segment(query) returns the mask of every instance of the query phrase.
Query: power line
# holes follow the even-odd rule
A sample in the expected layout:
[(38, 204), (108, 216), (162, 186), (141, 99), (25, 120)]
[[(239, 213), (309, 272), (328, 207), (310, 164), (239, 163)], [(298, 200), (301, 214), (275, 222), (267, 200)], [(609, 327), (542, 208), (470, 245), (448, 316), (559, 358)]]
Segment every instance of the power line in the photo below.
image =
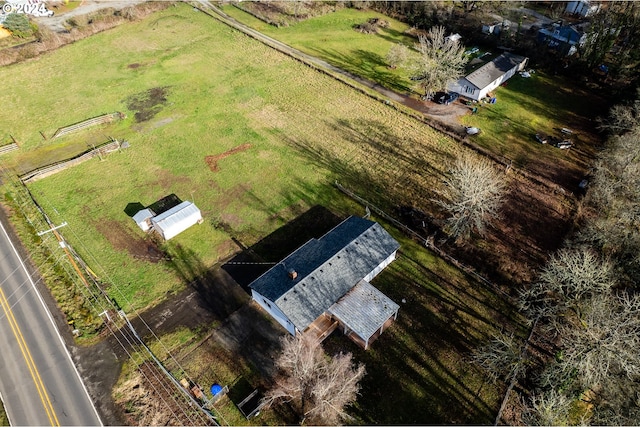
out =
[[(88, 304), (95, 310), (98, 305), (101, 308), (105, 308), (105, 304), (109, 304), (113, 310), (112, 302), (100, 287), (97, 282), (93, 281), (99, 292), (105, 295), (106, 301), (99, 298), (89, 286), (78, 286), (73, 278), (82, 274), (77, 270), (75, 274), (68, 272), (68, 263), (61, 263), (62, 255), (50, 266), (49, 271), (57, 264), (61, 266), (75, 285), (83, 295)], [(140, 366), (146, 362), (142, 359), (142, 364), (134, 358), (133, 354), (128, 351), (124, 343), (110, 326), (109, 322), (103, 319), (104, 322), (110, 332), (126, 353), (137, 367), (143, 376), (148, 381), (150, 387), (156, 390), (156, 392), (177, 420), (178, 417), (159, 391), (149, 377)], [(157, 375), (155, 370), (151, 371), (155, 378), (157, 383), (161, 385), (165, 392), (171, 396), (176, 404), (181, 410), (184, 416), (193, 424), (200, 424), (193, 422), (193, 418), (188, 415), (184, 410), (182, 405), (177, 401), (175, 395), (168, 390), (164, 382)], [(31, 226), (37, 229), (36, 225), (26, 213), (24, 206), (24, 200), (21, 195), (17, 195), (22, 199), (19, 201), (21, 210)], [(139, 346), (137, 344), (120, 329), (118, 332), (127, 343), (134, 349)], [(51, 258), (55, 256), (55, 252), (49, 248), (50, 255), (43, 261), (43, 265), (48, 262)], [(203, 420), (202, 415), (196, 411), (200, 421)], [(48, 243), (49, 238), (45, 238), (42, 243)], [(43, 280), (41, 275), (36, 282)], [(42, 214), (46, 217), (45, 213), (39, 209)], [(86, 284), (84, 277), (80, 277), (83, 281)], [(64, 242), (60, 235), (60, 242)], [(87, 291), (91, 295), (87, 298)], [(144, 346), (143, 342), (140, 343)], [(28, 192), (28, 189), (24, 189)], [(24, 297), (25, 294), (20, 298)]]

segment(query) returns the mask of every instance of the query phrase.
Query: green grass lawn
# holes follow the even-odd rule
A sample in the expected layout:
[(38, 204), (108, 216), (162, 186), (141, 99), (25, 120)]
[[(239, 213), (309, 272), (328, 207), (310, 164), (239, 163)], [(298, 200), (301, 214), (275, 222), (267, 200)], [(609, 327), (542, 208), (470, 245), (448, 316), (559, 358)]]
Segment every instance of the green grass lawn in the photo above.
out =
[[(426, 212), (433, 212), (433, 196), (449, 163), (462, 149), (457, 143), (414, 120), (227, 27), (181, 3), (139, 22), (126, 24), (25, 63), (4, 67), (0, 72), (7, 89), (0, 94), (1, 105), (12, 105), (11, 113), (0, 116), (0, 138), (8, 140), (10, 134), (20, 141), (21, 149), (3, 158), (3, 165), (21, 171), (77, 153), (109, 136), (128, 140), (130, 148), (85, 163), (31, 184), (29, 188), (55, 223), (68, 222), (61, 232), (108, 286), (107, 291), (128, 311), (148, 307), (183, 288), (192, 277), (238, 251), (238, 244), (250, 246), (316, 204), (344, 214), (361, 212), (331, 186), (334, 178), (385, 209), (409, 203)], [(508, 304), (393, 230), (402, 245), (401, 257), (374, 282), (395, 301), (403, 302), (398, 323), (381, 337), (369, 352), (359, 352), (357, 357), (368, 365), (363, 397), (355, 411), (362, 423), (489, 423), (502, 390), (483, 382), (483, 375), (465, 359), (471, 348), (514, 317)], [(142, 254), (150, 243), (125, 212), (128, 203), (150, 204), (169, 194), (195, 201), (206, 220), (162, 246), (168, 255), (189, 254), (189, 258), (152, 262)], [(127, 119), (56, 140), (44, 140), (39, 131), (49, 136), (59, 127), (112, 111), (125, 111)], [(137, 124), (131, 97), (140, 98), (152, 88), (165, 88), (166, 97), (155, 105), (156, 116)], [(218, 160), (216, 172), (210, 169), (204, 158), (224, 153), (247, 143), (249, 148)], [(174, 338), (176, 347), (190, 339), (181, 333)], [(327, 345), (349, 345), (332, 339)]]
[[(386, 55), (394, 44), (401, 43), (412, 47), (417, 40), (404, 32), (409, 29), (409, 25), (376, 12), (345, 8), (317, 17), (310, 18), (290, 26), (278, 28), (268, 24), (231, 5), (224, 5), (223, 11), (237, 20), (259, 31), (311, 55), (318, 57), (345, 70), (379, 83), (386, 87), (403, 92), (411, 91), (412, 83), (406, 70), (400, 68), (391, 70), (386, 61)], [(377, 34), (364, 34), (354, 30), (353, 25), (362, 24), (374, 16), (389, 21), (389, 28), (381, 28)]]
[[(569, 79), (559, 76), (551, 76), (538, 70), (530, 79), (517, 75), (511, 78), (506, 85), (498, 88), (494, 93), (498, 100), (496, 104), (479, 103), (478, 114), (464, 116), (462, 121), (465, 125), (479, 127), (483, 132), (473, 139), (480, 145), (495, 153), (513, 160), (517, 166), (525, 166), (556, 182), (565, 183), (560, 177), (565, 176), (575, 187), (588, 167), (600, 142), (595, 132), (595, 124), (593, 120), (596, 115), (605, 113), (607, 104), (604, 100), (577, 85)], [(576, 132), (571, 138), (575, 144), (574, 149), (566, 151), (536, 142), (535, 133), (563, 137), (559, 130), (564, 127), (571, 129)]]
[[(422, 189), (436, 186), (446, 165), (460, 147), (429, 128), (290, 59), (188, 7), (177, 6), (139, 23), (123, 26), (63, 48), (34, 61), (3, 68), (1, 72), (9, 90), (0, 94), (0, 103), (13, 105), (12, 114), (0, 117), (1, 139), (17, 138), (22, 147), (4, 160), (21, 171), (82, 151), (109, 135), (130, 141), (131, 148), (86, 163), (32, 184), (30, 189), (55, 222), (68, 221), (65, 235), (101, 278), (115, 286), (110, 292), (125, 309), (143, 308), (184, 286), (184, 270), (171, 261), (150, 262), (143, 257), (133, 258), (127, 248), (146, 248), (145, 236), (123, 210), (131, 203), (148, 205), (172, 193), (183, 200), (194, 199), (204, 214), (205, 222), (182, 233), (163, 247), (167, 253), (193, 253), (198, 264), (210, 267), (238, 249), (229, 239), (229, 233), (248, 246), (314, 204), (331, 205), (335, 195), (329, 183), (334, 179), (370, 194), (374, 202), (390, 204), (411, 200), (420, 205), (431, 205), (430, 193)], [(44, 140), (39, 132), (50, 136), (59, 127), (112, 111), (127, 112), (126, 120), (54, 140)], [(135, 124), (130, 98), (157, 87), (166, 87), (166, 100), (151, 120)], [(216, 173), (210, 170), (204, 157), (222, 154), (246, 143), (251, 147), (219, 161)]]
[(2, 404), (2, 402), (0, 402), (0, 426), (10, 426), (6, 413)]
[[(548, 75), (539, 72), (530, 79), (524, 79), (516, 76), (496, 91), (498, 103), (493, 105), (483, 104), (477, 116), (464, 116), (462, 124), (481, 127), (483, 134), (474, 139), (482, 146), (491, 152), (513, 160), (516, 166), (529, 168), (555, 182), (574, 188), (584, 175), (600, 141), (595, 135), (593, 118), (606, 112), (607, 102), (585, 89), (569, 78)], [(416, 41), (404, 33), (409, 26), (374, 12), (345, 8), (323, 16), (311, 18), (288, 27), (279, 28), (265, 23), (231, 5), (225, 5), (222, 10), (239, 21), (307, 53), (316, 56), (352, 73), (369, 79), (389, 88), (402, 92), (411, 91), (412, 85), (405, 70), (390, 70), (385, 63), (385, 56), (393, 44), (400, 42), (410, 46)], [(577, 149), (569, 152), (537, 146), (533, 138), (536, 133), (558, 134), (557, 129), (564, 127), (575, 128), (579, 134), (573, 138)], [(352, 28), (354, 24), (361, 23), (374, 16), (389, 20), (390, 28), (375, 35), (360, 34)], [(482, 63), (467, 66), (467, 72), (477, 69)], [(482, 58), (485, 62), (496, 56), (495, 52)], [(471, 58), (484, 54), (483, 50), (471, 56)]]

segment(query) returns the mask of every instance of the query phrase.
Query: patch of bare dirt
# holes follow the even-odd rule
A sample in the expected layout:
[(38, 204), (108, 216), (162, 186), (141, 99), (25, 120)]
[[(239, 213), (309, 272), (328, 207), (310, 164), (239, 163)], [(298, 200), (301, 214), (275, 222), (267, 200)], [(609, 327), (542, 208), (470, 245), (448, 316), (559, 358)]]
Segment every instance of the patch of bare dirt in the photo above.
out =
[(541, 185), (537, 185), (522, 177), (516, 176), (509, 180), (510, 190), (502, 210), (502, 218), (487, 230), (487, 235), (477, 244), (470, 244), (458, 246), (449, 241), (445, 246), (446, 250), (465, 263), (474, 266), (479, 273), (495, 282), (509, 287), (517, 283), (529, 283), (534, 280), (540, 268), (544, 264), (551, 253), (558, 249), (567, 233), (571, 230), (573, 212), (576, 203), (569, 197)]
[(134, 117), (136, 122), (140, 123), (152, 119), (163, 107), (167, 103), (168, 87), (155, 87), (142, 92), (138, 93), (131, 96), (125, 100), (128, 109), (135, 112)]
[(165, 254), (149, 236), (142, 238), (130, 234), (128, 230), (120, 223), (116, 221), (97, 221), (95, 225), (98, 230), (110, 243), (116, 250), (126, 250), (134, 258), (154, 263), (157, 263), (166, 258)]
[(138, 63), (133, 63), (128, 65), (128, 68), (132, 69), (136, 69), (140, 67), (142, 65)]
[(252, 147), (252, 144), (246, 143), (220, 154), (216, 155), (206, 156), (205, 159), (206, 162), (212, 172), (217, 172), (219, 169), (217, 162), (231, 155), (241, 152), (245, 151)]

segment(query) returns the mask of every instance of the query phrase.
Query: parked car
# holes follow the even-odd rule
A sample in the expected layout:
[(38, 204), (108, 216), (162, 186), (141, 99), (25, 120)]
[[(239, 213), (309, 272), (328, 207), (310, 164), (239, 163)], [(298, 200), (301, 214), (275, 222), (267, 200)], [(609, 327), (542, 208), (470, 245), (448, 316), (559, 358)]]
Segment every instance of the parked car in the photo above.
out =
[(537, 141), (542, 144), (547, 144), (548, 142), (548, 137), (545, 135), (538, 133), (536, 133), (535, 136), (536, 141)]
[(558, 148), (563, 149), (567, 149), (571, 148), (573, 144), (572, 141), (568, 140), (563, 140), (556, 142), (555, 146)]
[(455, 101), (459, 98), (459, 94), (455, 92), (447, 92), (449, 93), (441, 92), (437, 92), (434, 96), (434, 101), (440, 104), (448, 105)]

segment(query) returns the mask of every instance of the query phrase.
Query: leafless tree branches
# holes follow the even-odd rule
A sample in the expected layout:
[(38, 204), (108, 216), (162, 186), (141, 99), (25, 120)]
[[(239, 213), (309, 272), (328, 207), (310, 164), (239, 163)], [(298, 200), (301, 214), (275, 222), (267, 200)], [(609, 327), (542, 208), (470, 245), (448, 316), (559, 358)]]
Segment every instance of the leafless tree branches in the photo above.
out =
[(398, 66), (402, 66), (407, 60), (409, 56), (409, 51), (407, 47), (401, 43), (397, 43), (392, 46), (386, 56), (387, 63), (388, 63), (390, 68), (394, 68), (394, 69)]
[(332, 358), (326, 356), (318, 341), (304, 336), (300, 337), (286, 336), (282, 341), (283, 350), (276, 363), (281, 373), (276, 379), (274, 385), (267, 393), (264, 400), (267, 406), (278, 403), (288, 402), (300, 416), (303, 422), (307, 419), (310, 423), (318, 424), (336, 425), (347, 416), (345, 408), (355, 402), (359, 389), (359, 382), (365, 374), (365, 369), (363, 365), (353, 366), (352, 354), (339, 354)]
[(549, 318), (556, 316), (566, 316), (566, 310), (573, 309), (579, 316), (583, 300), (589, 297), (609, 290), (614, 285), (611, 263), (602, 260), (590, 249), (585, 246), (575, 249), (563, 249), (551, 257), (541, 274), (538, 282), (534, 283), (530, 288), (521, 293), (521, 300), (523, 308), (529, 312), (532, 317), (540, 315)]
[(473, 230), (483, 236), (488, 223), (498, 217), (500, 208), (503, 202), (506, 188), (503, 179), (488, 160), (479, 158), (469, 154), (464, 154), (458, 158), (444, 182), (444, 188), (440, 193), (442, 198), (435, 201), (449, 214), (448, 225), (450, 235), (457, 238), (468, 238)]
[(499, 333), (486, 345), (477, 349), (472, 356), (472, 360), (486, 371), (490, 378), (494, 383), (499, 379), (506, 379), (518, 374), (522, 370), (524, 361), (521, 358), (521, 345), (514, 339), (513, 335), (507, 335), (503, 333)]
[(410, 70), (415, 77), (419, 79), (419, 86), (424, 92), (425, 96), (430, 97), (434, 92), (445, 89), (449, 83), (455, 81), (462, 73), (467, 60), (464, 54), (464, 46), (445, 37), (445, 28), (440, 26), (430, 28), (427, 36), (419, 35), (419, 41), (415, 47), (419, 54), (410, 66)]

